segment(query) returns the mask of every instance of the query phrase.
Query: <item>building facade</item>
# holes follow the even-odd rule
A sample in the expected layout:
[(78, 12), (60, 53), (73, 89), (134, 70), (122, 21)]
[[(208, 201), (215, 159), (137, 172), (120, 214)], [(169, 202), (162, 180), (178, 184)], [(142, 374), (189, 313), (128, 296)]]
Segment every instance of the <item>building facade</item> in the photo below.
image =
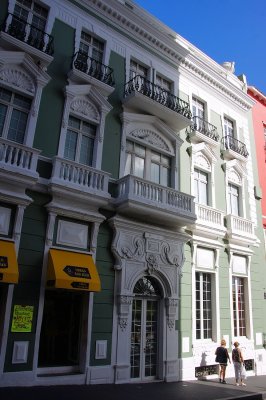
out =
[(214, 352), (221, 338), (226, 337), (229, 349), (235, 338), (240, 341), (250, 374), (266, 374), (264, 305), (265, 279), (265, 249), (261, 244), (263, 239), (254, 138), (250, 115), (254, 102), (247, 94), (246, 85), (234, 75), (232, 62), (220, 65), (131, 1), (113, 0), (64, 1), (60, 0), (4, 0), (1, 10), (0, 57), (0, 188), (0, 385), (44, 385), (70, 383), (83, 384), (141, 382), (158, 379), (168, 382), (217, 374)]

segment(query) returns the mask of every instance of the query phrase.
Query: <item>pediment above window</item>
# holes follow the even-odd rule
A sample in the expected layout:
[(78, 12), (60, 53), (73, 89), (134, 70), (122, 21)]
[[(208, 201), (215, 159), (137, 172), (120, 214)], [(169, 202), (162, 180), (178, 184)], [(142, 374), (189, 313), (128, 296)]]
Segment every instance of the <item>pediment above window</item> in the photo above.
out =
[(243, 178), (246, 174), (246, 170), (241, 163), (237, 160), (232, 160), (230, 161), (225, 163), (223, 167), (227, 174), (228, 179), (229, 181), (238, 185), (241, 185), (243, 181)]
[(89, 99), (84, 96), (82, 97), (75, 97), (71, 103), (70, 104), (70, 110), (76, 114), (79, 115), (84, 116), (88, 119), (89, 119), (98, 123), (100, 122), (100, 114), (97, 108)]
[(66, 86), (65, 91), (66, 98), (68, 99), (68, 103), (73, 104), (73, 111), (87, 116), (94, 115), (97, 122), (100, 120), (100, 114), (106, 115), (112, 108), (111, 104), (105, 98), (96, 88), (91, 85), (87, 84), (81, 85), (75, 84), (71, 81), (69, 81), (69, 85)]
[(203, 142), (196, 144), (192, 144), (192, 146), (188, 148), (188, 151), (191, 156), (193, 154), (196, 160), (201, 154), (201, 156), (206, 158), (208, 164), (210, 165), (216, 163), (217, 159), (217, 158), (212, 149), (209, 145)]
[(37, 87), (42, 88), (49, 82), (50, 76), (42, 69), (37, 66), (33, 61), (30, 56), (22, 52), (0, 51), (0, 81), (6, 85), (16, 90), (20, 90), (33, 96), (36, 93)]
[(125, 112), (121, 115), (121, 119), (123, 124), (123, 138), (133, 138), (142, 143), (149, 146), (172, 155), (174, 155), (176, 150), (180, 147), (183, 142), (175, 133), (175, 132), (160, 120), (153, 116)]
[(195, 162), (195, 166), (199, 167), (205, 170), (211, 171), (211, 165), (210, 161), (204, 154), (200, 153), (196, 155)]

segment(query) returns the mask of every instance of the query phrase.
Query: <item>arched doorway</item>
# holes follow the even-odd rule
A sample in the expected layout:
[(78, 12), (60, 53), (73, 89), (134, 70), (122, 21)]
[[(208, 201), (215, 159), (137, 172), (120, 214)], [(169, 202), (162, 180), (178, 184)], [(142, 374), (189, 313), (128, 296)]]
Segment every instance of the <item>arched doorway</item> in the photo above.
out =
[(135, 285), (133, 292), (132, 307), (131, 332), (130, 368), (131, 379), (144, 380), (151, 380), (156, 378), (158, 374), (158, 361), (159, 339), (159, 328), (160, 300), (162, 297), (162, 290), (155, 278), (148, 276), (143, 276)]

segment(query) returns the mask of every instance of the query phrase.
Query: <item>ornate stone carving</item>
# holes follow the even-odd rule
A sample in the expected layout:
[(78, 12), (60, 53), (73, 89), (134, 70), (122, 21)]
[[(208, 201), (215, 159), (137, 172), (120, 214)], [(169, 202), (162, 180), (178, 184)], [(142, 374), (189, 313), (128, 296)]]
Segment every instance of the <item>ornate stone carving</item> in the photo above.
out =
[(147, 271), (150, 275), (155, 271), (153, 270), (158, 269), (158, 260), (156, 255), (152, 253), (148, 253), (146, 256), (147, 266)]
[(96, 108), (87, 98), (83, 97), (79, 97), (74, 99), (71, 104), (70, 107), (72, 111), (85, 115), (86, 117), (95, 121), (99, 122), (100, 118), (98, 110)]
[(170, 149), (167, 143), (156, 133), (150, 130), (146, 129), (138, 129), (133, 131), (129, 134), (132, 136), (141, 139), (147, 143), (148, 143), (160, 149), (170, 152)]
[(140, 237), (135, 237), (133, 240), (133, 246), (131, 246), (131, 248), (128, 246), (122, 246), (121, 249), (121, 254), (122, 258), (129, 259), (134, 259), (136, 260), (141, 258), (141, 257), (144, 253), (144, 244), (143, 239), (139, 238)]
[(17, 87), (33, 94), (34, 94), (35, 90), (35, 85), (33, 81), (30, 76), (26, 74), (23, 70), (9, 66), (8, 68), (8, 66), (4, 69), (0, 70), (0, 80), (6, 83)]
[(119, 318), (119, 325), (122, 331), (123, 331), (125, 330), (127, 326), (128, 320), (127, 318)]
[(211, 169), (211, 167), (210, 162), (206, 156), (201, 153), (200, 154), (199, 153), (195, 159), (195, 165), (201, 167), (206, 170), (210, 171)]
[(170, 330), (174, 330), (173, 329), (175, 325), (175, 321), (176, 320), (172, 319), (167, 318), (167, 324)]

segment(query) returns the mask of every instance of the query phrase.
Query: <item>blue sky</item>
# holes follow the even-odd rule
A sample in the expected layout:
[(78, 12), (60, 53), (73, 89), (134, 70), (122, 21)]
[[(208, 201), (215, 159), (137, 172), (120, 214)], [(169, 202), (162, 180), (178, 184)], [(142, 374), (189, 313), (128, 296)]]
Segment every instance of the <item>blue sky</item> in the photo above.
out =
[(235, 75), (246, 74), (248, 85), (254, 86), (266, 95), (266, 0), (151, 0), (133, 0), (139, 5), (159, 19), (164, 23), (220, 64), (225, 61), (235, 61)]

